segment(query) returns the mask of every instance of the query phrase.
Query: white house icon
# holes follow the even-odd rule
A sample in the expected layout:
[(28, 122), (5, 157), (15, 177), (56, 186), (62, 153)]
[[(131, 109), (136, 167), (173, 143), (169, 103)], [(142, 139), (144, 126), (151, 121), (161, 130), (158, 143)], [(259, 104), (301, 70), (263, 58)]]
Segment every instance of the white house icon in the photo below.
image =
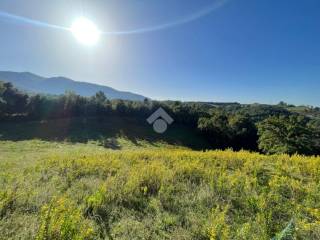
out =
[(160, 107), (160, 108), (153, 113), (147, 120), (147, 121), (149, 124), (153, 124), (153, 128), (155, 132), (160, 133), (160, 134), (165, 132), (167, 130), (167, 126), (169, 123), (169, 125), (173, 123), (174, 121), (170, 116), (164, 109)]

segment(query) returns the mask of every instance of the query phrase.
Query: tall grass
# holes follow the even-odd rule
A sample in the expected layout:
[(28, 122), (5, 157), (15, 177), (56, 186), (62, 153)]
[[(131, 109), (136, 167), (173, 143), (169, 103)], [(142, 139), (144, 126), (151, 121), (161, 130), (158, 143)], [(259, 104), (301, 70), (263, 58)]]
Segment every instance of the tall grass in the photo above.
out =
[[(52, 150), (35, 161), (19, 169), (7, 164), (5, 169), (1, 169), (0, 182), (2, 187), (0, 191), (0, 239), (159, 239), (269, 239), (280, 236), (287, 227), (292, 239), (320, 239), (320, 158), (312, 157), (279, 155), (275, 156), (266, 156), (255, 153), (226, 151), (213, 151), (201, 152), (186, 150), (165, 149), (109, 151), (96, 148), (86, 151), (65, 145), (61, 149), (61, 153)], [(287, 226), (293, 218), (294, 225)]]

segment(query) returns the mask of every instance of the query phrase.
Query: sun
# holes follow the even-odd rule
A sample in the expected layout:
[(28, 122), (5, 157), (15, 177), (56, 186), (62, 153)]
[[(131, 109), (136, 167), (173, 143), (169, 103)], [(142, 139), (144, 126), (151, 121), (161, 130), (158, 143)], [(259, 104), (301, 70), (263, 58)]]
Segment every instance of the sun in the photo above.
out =
[(90, 20), (86, 18), (82, 17), (77, 19), (72, 23), (72, 25), (70, 29), (73, 34), (78, 41), (83, 44), (88, 45), (95, 45), (98, 41), (100, 37), (101, 33), (96, 25)]

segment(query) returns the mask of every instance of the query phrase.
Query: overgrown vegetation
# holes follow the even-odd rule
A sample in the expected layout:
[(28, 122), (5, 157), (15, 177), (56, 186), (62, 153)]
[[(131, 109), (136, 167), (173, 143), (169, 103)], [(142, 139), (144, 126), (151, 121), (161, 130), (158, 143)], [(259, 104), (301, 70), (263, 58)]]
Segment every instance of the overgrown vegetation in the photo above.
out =
[(22, 142), (0, 142), (0, 170), (0, 239), (154, 239), (269, 239), (320, 239), (320, 192), (318, 184), (320, 180), (320, 157), (312, 157), (280, 155), (266, 156), (257, 153), (225, 151), (215, 151), (201, 152), (185, 150), (161, 148), (149, 150), (145, 148), (133, 150), (112, 151), (95, 145), (85, 144), (52, 143), (37, 141), (26, 141)]

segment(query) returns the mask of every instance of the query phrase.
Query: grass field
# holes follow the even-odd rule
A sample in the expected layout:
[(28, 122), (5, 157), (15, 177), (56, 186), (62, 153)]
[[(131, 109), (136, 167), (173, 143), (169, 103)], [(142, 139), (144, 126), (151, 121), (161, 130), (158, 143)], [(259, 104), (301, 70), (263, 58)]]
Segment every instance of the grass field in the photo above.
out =
[(76, 143), (35, 140), (15, 141), (0, 141), (0, 239), (164, 239), (270, 239), (286, 228), (286, 235), (292, 234), (293, 238), (277, 238), (281, 239), (320, 239), (320, 158), (282, 155), (278, 156), (265, 156), (254, 153), (225, 151), (194, 151), (161, 143), (152, 145), (146, 142), (136, 145), (125, 139), (118, 138), (122, 150), (111, 150), (94, 142)]

